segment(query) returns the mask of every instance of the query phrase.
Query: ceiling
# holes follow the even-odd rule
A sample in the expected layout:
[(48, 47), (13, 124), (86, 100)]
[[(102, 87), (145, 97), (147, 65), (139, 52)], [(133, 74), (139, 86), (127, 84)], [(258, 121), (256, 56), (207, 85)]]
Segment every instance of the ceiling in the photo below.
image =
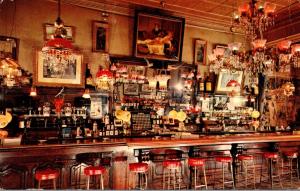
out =
[[(151, 8), (152, 9), (161, 10), (171, 15), (183, 17), (186, 19), (186, 24), (188, 25), (229, 32), (229, 29), (232, 24), (232, 15), (234, 11), (236, 11), (238, 6), (249, 1), (245, 0), (201, 0), (62, 0), (62, 3), (71, 4), (92, 9), (130, 16), (134, 16), (135, 10), (142, 10)], [(300, 0), (266, 0), (270, 3), (276, 4), (276, 14), (282, 16), (296, 18), (293, 14), (297, 13), (300, 19)]]

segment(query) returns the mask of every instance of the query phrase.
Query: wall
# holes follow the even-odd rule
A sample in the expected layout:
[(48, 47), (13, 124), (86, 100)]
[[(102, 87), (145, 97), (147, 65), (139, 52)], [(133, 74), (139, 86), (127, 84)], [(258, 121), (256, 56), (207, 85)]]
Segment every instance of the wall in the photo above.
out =
[[(43, 0), (15, 0), (15, 3), (6, 0), (3, 4), (0, 5), (0, 35), (13, 36), (20, 39), (19, 54), (19, 62), (22, 67), (31, 72), (33, 71), (34, 63), (35, 48), (40, 49), (44, 45), (43, 36), (43, 23), (53, 23), (57, 17), (57, 4), (54, 2), (50, 2)], [(75, 26), (76, 30), (74, 45), (76, 47), (84, 54), (84, 63), (88, 63), (91, 65), (93, 75), (101, 62), (101, 53), (92, 52), (92, 28), (91, 26), (92, 20), (102, 20), (100, 12), (93, 10), (70, 5), (62, 4), (61, 17), (66, 25)], [(134, 18), (125, 16), (110, 14), (109, 19), (110, 25), (110, 34), (109, 51), (111, 54), (126, 55), (131, 55), (132, 53)], [(193, 39), (200, 38), (208, 41), (208, 54), (211, 53), (213, 43), (219, 43), (226, 44), (234, 40), (240, 39), (243, 43), (244, 41), (240, 35), (235, 37), (231, 34), (193, 27), (187, 25), (185, 29), (185, 34), (183, 43), (183, 62), (192, 63), (194, 51)]]

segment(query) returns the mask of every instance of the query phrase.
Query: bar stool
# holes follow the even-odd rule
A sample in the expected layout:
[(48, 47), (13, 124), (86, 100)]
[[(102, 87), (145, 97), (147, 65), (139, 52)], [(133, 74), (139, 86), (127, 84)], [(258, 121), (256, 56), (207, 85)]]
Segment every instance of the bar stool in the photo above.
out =
[(84, 168), (84, 173), (87, 177), (86, 185), (87, 189), (88, 190), (89, 190), (90, 182), (90, 177), (93, 176), (98, 176), (100, 177), (99, 182), (100, 180), (100, 189), (103, 190), (104, 190), (103, 175), (106, 171), (105, 167), (101, 166), (91, 166)]
[(274, 179), (277, 178), (281, 188), (283, 188), (280, 175), (278, 166), (278, 162), (279, 156), (277, 152), (264, 152), (262, 158), (262, 166), (261, 171), (260, 182), (262, 182), (262, 176), (264, 175), (263, 172), (263, 168), (267, 166), (267, 176), (268, 176), (270, 180), (271, 188), (273, 188), (274, 184)]
[[(282, 153), (284, 158), (286, 158), (288, 163), (287, 167), (289, 168), (287, 169), (286, 170), (284, 164), (285, 166), (284, 160), (282, 160), (282, 166), (281, 171), (282, 169), (281, 175), (290, 175), (290, 182), (292, 185), (293, 181), (293, 174), (295, 173), (298, 181), (299, 177), (299, 171), (298, 156), (298, 152), (296, 151), (287, 151)], [(296, 167), (294, 168), (293, 162), (295, 161), (295, 162)], [(286, 173), (283, 171), (285, 170), (289, 171)]]
[[(206, 190), (207, 188), (207, 182), (205, 168), (205, 159), (201, 158), (189, 158), (188, 160), (188, 164), (190, 168), (194, 169), (194, 189), (205, 187)], [(200, 183), (198, 186), (197, 183), (197, 177), (199, 176), (198, 173), (198, 168), (200, 171), (199, 167), (201, 167), (202, 172), (204, 180), (204, 184), (201, 184), (201, 181), (200, 179)], [(192, 186), (192, 182), (191, 180), (191, 184)]]
[[(221, 163), (222, 169), (222, 188), (225, 189), (225, 184), (232, 184), (233, 188), (234, 189), (235, 189), (235, 185), (234, 181), (233, 172), (232, 157), (228, 156), (216, 156), (215, 159), (215, 171), (217, 167), (216, 167), (218, 163)], [(227, 180), (227, 182), (225, 178), (226, 174), (225, 167), (226, 169), (226, 164), (228, 164), (228, 167), (230, 171), (229, 172), (229, 176), (231, 180)]]
[[(249, 155), (241, 154), (237, 156), (237, 160), (239, 161), (241, 165), (240, 166), (240, 172), (237, 172), (237, 181), (240, 182), (245, 181), (245, 187), (246, 189), (248, 185), (249, 175), (252, 175), (250, 174), (251, 172), (253, 177), (252, 177), (254, 188), (255, 190), (256, 186), (256, 181), (255, 170), (255, 166), (254, 157), (251, 155)], [(244, 175), (244, 179), (242, 179), (241, 180), (240, 175)]]
[[(135, 177), (134, 185), (135, 184), (136, 186), (136, 181), (138, 178), (138, 187), (136, 188), (143, 189), (147, 189), (148, 183), (147, 178), (147, 174), (149, 167), (150, 166), (146, 163), (139, 162), (141, 163), (131, 163), (129, 164), (129, 168), (130, 176), (133, 173)], [(129, 182), (130, 182), (130, 177), (129, 180), (128, 178)]]
[(164, 160), (163, 163), (163, 191), (165, 188), (166, 180), (166, 172), (167, 174), (168, 180), (167, 184), (167, 188), (170, 189), (171, 183), (171, 177), (173, 180), (173, 189), (176, 189), (176, 184), (178, 183), (180, 190), (181, 184), (181, 161), (176, 159), (174, 160)]
[(39, 190), (41, 186), (41, 182), (47, 180), (52, 180), (53, 182), (53, 189), (56, 189), (56, 181), (59, 175), (59, 171), (55, 169), (47, 169), (43, 170), (37, 170), (35, 173), (35, 179), (38, 180), (38, 188)]

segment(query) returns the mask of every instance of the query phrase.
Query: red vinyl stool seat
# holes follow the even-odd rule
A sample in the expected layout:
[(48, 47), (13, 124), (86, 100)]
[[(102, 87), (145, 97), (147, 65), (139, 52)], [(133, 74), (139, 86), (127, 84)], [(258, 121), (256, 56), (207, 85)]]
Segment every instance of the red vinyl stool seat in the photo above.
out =
[(284, 154), (283, 155), (287, 157), (288, 158), (297, 158), (298, 156), (298, 152), (296, 151), (286, 151), (282, 153)]
[(142, 163), (142, 162), (140, 163), (130, 163), (129, 166), (129, 170), (132, 172), (140, 173), (138, 172), (144, 173), (148, 171), (149, 165), (146, 163)]
[[(174, 189), (176, 188), (176, 184), (178, 184), (179, 190), (181, 186), (181, 169), (181, 163), (180, 159), (176, 159), (174, 160), (164, 160), (162, 164), (163, 168), (163, 191), (165, 188), (165, 184), (167, 183), (167, 188), (170, 189), (171, 184), (171, 180), (172, 178), (173, 188)], [(168, 180), (166, 183), (166, 175), (168, 179)]]
[(105, 167), (101, 166), (89, 166), (85, 168), (84, 169), (84, 173), (87, 177), (87, 181), (86, 186), (87, 184), (87, 189), (89, 189), (90, 183), (90, 177), (93, 176), (100, 176), (100, 189), (104, 190), (103, 175), (106, 171)]
[(251, 155), (238, 155), (237, 159), (240, 160), (253, 160), (253, 156)]
[[(149, 168), (149, 165), (147, 163), (139, 162), (137, 163), (130, 163), (129, 166), (129, 172), (131, 173), (130, 175), (133, 173), (135, 177), (134, 186), (136, 188), (143, 189), (147, 189), (148, 183), (147, 177), (147, 173)], [(129, 177), (129, 179), (128, 181), (131, 183)], [(132, 176), (128, 176), (130, 177)], [(136, 185), (138, 186), (135, 186)]]
[(264, 152), (263, 155), (264, 158), (271, 159), (277, 159), (278, 157), (278, 153), (274, 152)]
[(188, 165), (194, 167), (198, 166), (202, 166), (205, 165), (205, 159), (201, 158), (189, 158), (188, 161)]
[[(262, 162), (261, 174), (260, 178), (260, 182), (262, 182), (262, 176), (266, 176), (267, 176), (270, 183), (272, 190), (274, 185), (275, 182), (275, 179), (276, 177), (281, 188), (283, 188), (281, 180), (281, 178), (279, 170), (279, 160), (278, 162), (279, 157), (279, 153), (277, 152), (264, 152), (262, 156), (262, 160), (265, 162)], [(264, 168), (267, 169), (267, 173), (264, 175), (263, 170)]]
[[(232, 184), (233, 189), (235, 189), (235, 186), (233, 174), (233, 166), (232, 161), (233, 161), (231, 156), (216, 156), (215, 159), (215, 171), (217, 168), (217, 163), (221, 163), (222, 169), (222, 188), (225, 189), (225, 184)], [(231, 170), (226, 174), (226, 173), (226, 165), (227, 163), (229, 168), (227, 168)], [(229, 177), (231, 178), (227, 180), (225, 179)], [(215, 180), (215, 175), (214, 178)]]
[(56, 189), (56, 180), (59, 176), (59, 171), (55, 169), (46, 169), (44, 170), (37, 170), (35, 173), (35, 179), (38, 180), (38, 189), (40, 189), (41, 183), (41, 181), (46, 180), (53, 180), (53, 188)]
[[(205, 167), (205, 159), (201, 158), (189, 158), (188, 161), (188, 165), (192, 168), (194, 169), (194, 189), (205, 187), (207, 190), (207, 181)], [(204, 184), (201, 184), (201, 179), (200, 178), (200, 183), (198, 186), (197, 183), (197, 178), (199, 177), (198, 170), (201, 167), (202, 172), (204, 180)], [(191, 181), (191, 186), (192, 184), (192, 179)]]
[(232, 157), (228, 156), (218, 156), (214, 158), (216, 159), (215, 160), (218, 162), (222, 162), (227, 163), (232, 162)]
[[(238, 169), (237, 170), (237, 182), (239, 182), (242, 184), (244, 184), (247, 189), (248, 186), (248, 180), (251, 179), (253, 180), (254, 190), (256, 187), (256, 181), (255, 164), (254, 158), (252, 155), (240, 154), (237, 157), (237, 159), (240, 163), (240, 165)], [(252, 173), (252, 177), (250, 176)]]
[(163, 167), (171, 169), (177, 168), (181, 166), (181, 164), (180, 160), (167, 160), (163, 161)]

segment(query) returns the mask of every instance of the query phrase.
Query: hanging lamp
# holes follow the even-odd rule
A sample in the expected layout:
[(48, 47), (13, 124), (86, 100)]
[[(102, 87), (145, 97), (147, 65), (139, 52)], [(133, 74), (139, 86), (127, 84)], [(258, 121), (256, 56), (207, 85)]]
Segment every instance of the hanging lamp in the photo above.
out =
[(55, 60), (60, 63), (64, 62), (62, 61), (67, 61), (71, 59), (72, 52), (73, 50), (73, 46), (71, 42), (69, 40), (65, 39), (66, 31), (64, 27), (64, 23), (61, 18), (60, 16), (61, 12), (61, 0), (58, 0), (58, 16), (54, 24), (55, 28), (55, 32), (53, 36), (53, 38), (46, 42), (43, 48), (42, 47), (42, 52), (47, 60)]

